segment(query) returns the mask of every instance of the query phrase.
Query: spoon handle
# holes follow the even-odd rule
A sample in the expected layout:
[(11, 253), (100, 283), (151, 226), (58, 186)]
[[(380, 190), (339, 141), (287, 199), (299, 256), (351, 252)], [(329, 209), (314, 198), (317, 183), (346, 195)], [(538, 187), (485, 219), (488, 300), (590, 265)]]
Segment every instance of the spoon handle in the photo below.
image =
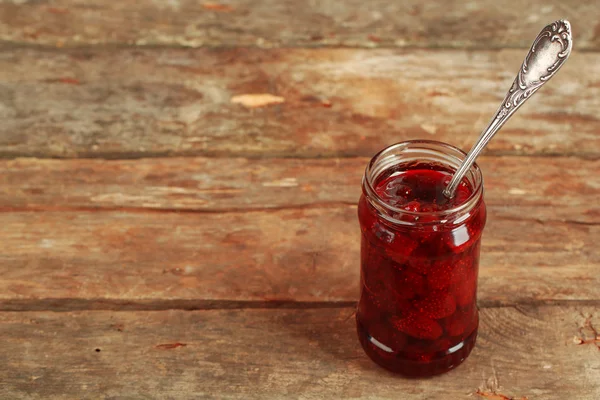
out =
[(567, 59), (571, 52), (572, 46), (571, 26), (567, 20), (559, 20), (545, 27), (535, 39), (511, 87), (492, 120), (480, 136), (478, 140), (468, 153), (466, 158), (456, 172), (443, 193), (447, 198), (452, 198), (458, 185), (475, 160), (491, 139), (521, 105), (557, 72)]

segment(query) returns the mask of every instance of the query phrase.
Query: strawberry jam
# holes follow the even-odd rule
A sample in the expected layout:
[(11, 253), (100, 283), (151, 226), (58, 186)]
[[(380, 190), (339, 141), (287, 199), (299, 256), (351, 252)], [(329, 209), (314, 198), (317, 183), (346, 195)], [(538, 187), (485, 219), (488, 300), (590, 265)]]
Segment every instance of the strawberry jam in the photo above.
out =
[(411, 376), (429, 376), (445, 372), (461, 363), (469, 354), (475, 343), (478, 324), (478, 311), (476, 305), (476, 294), (481, 234), (486, 220), (481, 173), (475, 164), (460, 184), (453, 198), (448, 200), (442, 193), (464, 155), (459, 149), (438, 142), (414, 141), (391, 146), (375, 156), (367, 168), (358, 209), (362, 235), (361, 248), (361, 292), (356, 316), (359, 339), (367, 355), (378, 364), (392, 371)]

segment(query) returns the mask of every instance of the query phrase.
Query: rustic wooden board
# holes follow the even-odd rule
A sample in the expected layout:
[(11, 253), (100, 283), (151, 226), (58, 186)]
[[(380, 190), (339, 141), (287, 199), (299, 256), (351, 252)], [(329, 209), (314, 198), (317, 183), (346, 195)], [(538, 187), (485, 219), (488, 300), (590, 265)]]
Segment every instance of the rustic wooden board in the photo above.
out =
[(455, 0), (441, 3), (412, 0), (397, 2), (378, 0), (367, 2), (356, 0), (337, 1), (333, 0), (307, 1), (281, 0), (228, 0), (209, 2), (190, 0), (153, 1), (145, 0), (117, 2), (102, 0), (71, 0), (31, 1), (13, 0), (0, 3), (0, 39), (9, 42), (40, 44), (61, 47), (106, 44), (198, 46), (356, 46), (367, 47), (390, 46), (461, 47), (493, 48), (504, 47), (528, 47), (543, 26), (557, 19), (568, 18), (573, 24), (577, 47), (581, 49), (598, 49), (600, 27), (596, 18), (597, 8), (595, 3), (572, 0), (534, 0), (526, 2), (515, 0), (500, 2), (488, 0), (467, 3)]
[(320, 399), (324, 398), (423, 399), (598, 399), (600, 395), (600, 338), (591, 325), (598, 323), (600, 208), (600, 141), (597, 111), (600, 105), (600, 53), (576, 52), (564, 71), (511, 121), (491, 145), (481, 162), (486, 178), (489, 217), (483, 244), (479, 291), (482, 319), (479, 343), (469, 361), (455, 372), (432, 380), (408, 381), (377, 369), (362, 353), (355, 338), (352, 306), (358, 293), (359, 238), (355, 204), (366, 159), (388, 144), (407, 139), (432, 138), (468, 148), (501, 99), (534, 36), (545, 23), (565, 16), (575, 27), (576, 49), (599, 50), (600, 32), (595, 4), (571, 1), (447, 3), (441, 8), (421, 2), (356, 1), (226, 0), (221, 3), (186, 0), (120, 2), (70, 0), (14, 1), (0, 1), (0, 159), (0, 198), (0, 310), (22, 312), (0, 312), (0, 359), (0, 399), (143, 398)]
[[(523, 50), (500, 51), (353, 49), (187, 49), (77, 49), (58, 51), (25, 48), (0, 52), (0, 156), (81, 157), (134, 158), (167, 155), (190, 155), (262, 157), (370, 156), (385, 146), (406, 139), (432, 138), (468, 148), (492, 115), (509, 86), (523, 58)], [(600, 152), (600, 138), (597, 111), (600, 107), (600, 53), (576, 53), (549, 86), (527, 104), (490, 144), (489, 152), (495, 154), (567, 154), (596, 158)], [(271, 103), (262, 107), (250, 108), (257, 101)], [(271, 97), (238, 97), (269, 93)]]
[[(286, 301), (315, 302), (353, 302), (357, 300), (359, 275), (359, 232), (355, 205), (248, 212), (208, 213), (163, 211), (145, 212), (93, 212), (85, 211), (0, 213), (0, 243), (4, 244), (0, 257), (0, 307), (5, 310), (38, 309), (102, 308), (117, 309), (125, 305), (134, 309), (163, 308), (172, 306), (188, 308), (211, 308), (216, 303), (250, 301), (260, 304)], [(483, 241), (479, 293), (482, 304), (509, 304), (563, 300), (592, 300), (598, 298), (600, 254), (596, 251), (600, 225), (507, 218), (491, 209)]]
[(374, 365), (362, 352), (355, 334), (352, 308), (309, 310), (220, 310), (204, 311), (118, 312), (96, 311), (59, 313), (38, 312), (0, 313), (0, 331), (4, 342), (0, 349), (4, 367), (0, 369), (0, 394), (1, 398), (56, 399), (160, 398), (171, 399), (276, 399), (287, 398), (310, 399), (397, 399), (400, 392), (403, 399), (494, 399), (595, 400), (600, 397), (600, 352), (594, 343), (580, 345), (580, 339), (591, 340), (593, 334), (586, 321), (599, 325), (598, 307), (570, 306), (502, 308), (482, 309), (478, 342), (470, 358), (455, 371), (429, 380), (409, 380), (390, 374)]
[[(30, 159), (0, 160), (0, 210), (65, 210), (72, 209), (139, 210), (143, 209), (205, 211), (240, 211), (356, 204), (360, 195), (362, 174), (369, 160), (365, 158), (352, 158), (313, 160), (287, 159), (196, 158), (157, 158), (133, 160), (48, 160)], [(600, 224), (600, 160), (586, 160), (570, 157), (506, 157), (483, 157), (478, 160), (485, 176), (486, 198), (488, 206), (504, 217)]]

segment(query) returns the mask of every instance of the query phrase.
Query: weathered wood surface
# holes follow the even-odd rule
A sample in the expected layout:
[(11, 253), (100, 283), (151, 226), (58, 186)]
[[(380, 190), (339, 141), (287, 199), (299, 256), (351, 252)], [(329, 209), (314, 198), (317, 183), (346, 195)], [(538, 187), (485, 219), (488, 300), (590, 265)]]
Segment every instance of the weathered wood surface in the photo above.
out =
[(589, 324), (600, 324), (597, 307), (570, 306), (534, 307), (482, 309), (478, 342), (469, 359), (457, 369), (445, 375), (428, 380), (408, 380), (392, 375), (377, 367), (364, 355), (356, 338), (352, 308), (309, 310), (215, 310), (207, 311), (115, 312), (97, 311), (59, 313), (29, 312), (0, 314), (0, 333), (3, 338), (0, 354), (4, 367), (0, 369), (0, 397), (7, 399), (109, 399), (113, 398), (218, 399), (359, 399), (414, 399), (486, 399), (485, 395), (498, 394), (491, 399), (597, 400), (600, 396), (600, 352), (594, 343), (580, 344), (580, 339), (591, 340), (594, 336)]
[[(0, 399), (143, 398), (320, 399), (324, 398), (421, 399), (598, 399), (600, 395), (600, 337), (591, 324), (598, 324), (600, 209), (600, 128), (597, 112), (600, 101), (600, 32), (596, 4), (572, 1), (446, 2), (443, 7), (425, 2), (246, 0), (203, 2), (188, 0), (118, 2), (70, 0), (0, 1), (0, 119), (0, 244), (0, 311), (0, 324), (0, 360)], [(432, 380), (404, 380), (380, 370), (363, 355), (355, 336), (352, 306), (358, 295), (359, 234), (355, 206), (365, 163), (377, 150), (397, 141), (426, 137), (468, 148), (496, 108), (522, 60), (524, 50), (545, 22), (568, 17), (574, 26), (577, 50), (564, 70), (504, 128), (482, 158), (489, 215), (483, 243), (479, 287), (481, 334), (473, 356), (458, 370)]]
[[(312, 302), (355, 302), (358, 296), (359, 260), (359, 233), (355, 205), (265, 211), (217, 213), (173, 212), (90, 212), (82, 211), (10, 212), (0, 213), (0, 243), (4, 244), (0, 257), (0, 307), (5, 310), (36, 309), (102, 308), (117, 309), (125, 304), (132, 308), (164, 308), (170, 305), (185, 308), (210, 308), (220, 301), (249, 301), (261, 303), (289, 301)], [(479, 294), (482, 304), (509, 304), (563, 300), (592, 300), (598, 298), (600, 255), (597, 251), (600, 225), (536, 221), (522, 218), (505, 218), (491, 208), (482, 247)]]
[[(470, 146), (499, 104), (523, 58), (523, 50), (483, 51), (448, 50), (332, 49), (195, 49), (72, 49), (68, 51), (19, 49), (0, 51), (0, 118), (0, 157), (101, 157), (116, 158), (185, 155), (264, 157), (370, 156), (387, 145), (407, 139), (428, 138), (449, 142), (465, 149)], [(490, 154), (567, 154), (596, 158), (600, 152), (600, 138), (597, 111), (600, 107), (600, 53), (576, 53), (549, 86), (527, 104), (489, 145)], [(250, 109), (240, 103), (257, 99), (235, 97), (263, 93), (278, 96), (267, 101), (285, 102)]]
[[(308, 159), (178, 158), (164, 158), (129, 160), (43, 160), (31, 159), (0, 160), (0, 210), (67, 210), (71, 209), (140, 210), (144, 209), (225, 212), (356, 204), (361, 192), (361, 180), (368, 158)], [(600, 224), (600, 160), (584, 160), (572, 157), (481, 157), (479, 162), (485, 177), (486, 199), (488, 206), (504, 217)]]
[(231, 46), (291, 47), (296, 46), (350, 46), (373, 47), (382, 46), (467, 47), (485, 48), (516, 47), (527, 48), (543, 26), (557, 19), (568, 18), (574, 26), (577, 49), (596, 49), (600, 47), (596, 3), (573, 0), (534, 0), (526, 2), (512, 0), (500, 2), (492, 0), (465, 2), (454, 0), (439, 3), (414, 0), (402, 1), (375, 0), (367, 2), (356, 0), (330, 0), (308, 1), (280, 0), (228, 0), (209, 2), (190, 0), (153, 1), (149, 0), (110, 2), (99, 0), (69, 0), (39, 1), (7, 0), (0, 3), (0, 39), (9, 42), (36, 44), (61, 47), (105, 44), (126, 45)]

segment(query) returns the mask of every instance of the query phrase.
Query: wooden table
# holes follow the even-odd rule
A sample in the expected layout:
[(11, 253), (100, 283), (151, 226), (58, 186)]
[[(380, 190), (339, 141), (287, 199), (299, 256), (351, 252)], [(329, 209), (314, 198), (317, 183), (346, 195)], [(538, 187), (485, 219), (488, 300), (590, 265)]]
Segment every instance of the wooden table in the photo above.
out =
[[(595, 2), (531, 0), (456, 2), (325, 0), (235, 0), (213, 3), (190, 0), (152, 1), (54, 0), (0, 2), (0, 234), (0, 360), (0, 399), (478, 399), (600, 399), (600, 294), (600, 124), (600, 26)], [(359, 236), (356, 209), (362, 171), (370, 156), (388, 144), (408, 139), (431, 138), (468, 148), (507, 90), (531, 40), (546, 22), (567, 16), (573, 24), (576, 49), (565, 69), (494, 138), (480, 164), (484, 172), (489, 213), (482, 249), (479, 294), (481, 321), (478, 343), (469, 360), (456, 370), (431, 380), (405, 380), (381, 370), (365, 357), (355, 336), (353, 313), (358, 290)]]

